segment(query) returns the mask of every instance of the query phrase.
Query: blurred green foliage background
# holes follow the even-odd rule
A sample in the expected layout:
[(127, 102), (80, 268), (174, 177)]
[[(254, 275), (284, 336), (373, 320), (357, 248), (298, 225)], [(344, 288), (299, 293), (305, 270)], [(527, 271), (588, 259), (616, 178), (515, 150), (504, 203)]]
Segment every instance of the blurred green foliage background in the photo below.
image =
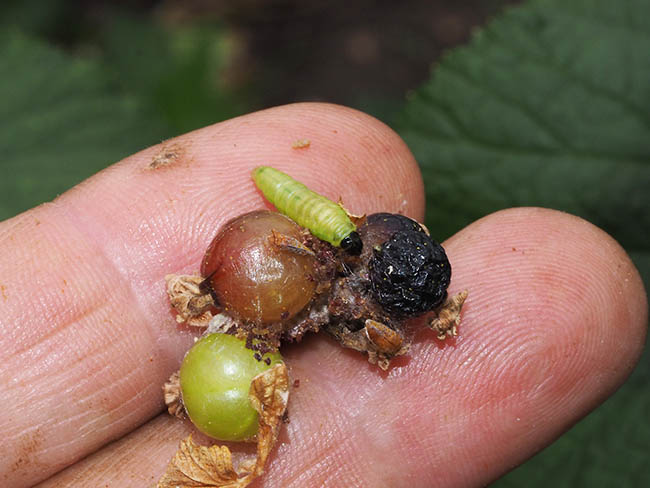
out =
[[(11, 1), (0, 4), (0, 153), (0, 221), (50, 199), (113, 162), (163, 139), (250, 111), (293, 101), (320, 100), (351, 105), (383, 119), (403, 136), (421, 164), (428, 194), (427, 224), (443, 239), (473, 220), (498, 209), (519, 205), (542, 205), (584, 216), (616, 237), (636, 261), (648, 286), (650, 275), (650, 5), (647, 0), (594, 0), (466, 1), (267, 1), (135, 1)], [(610, 400), (545, 451), (500, 480), (493, 486), (620, 487), (650, 486), (650, 357), (647, 352), (629, 382)]]

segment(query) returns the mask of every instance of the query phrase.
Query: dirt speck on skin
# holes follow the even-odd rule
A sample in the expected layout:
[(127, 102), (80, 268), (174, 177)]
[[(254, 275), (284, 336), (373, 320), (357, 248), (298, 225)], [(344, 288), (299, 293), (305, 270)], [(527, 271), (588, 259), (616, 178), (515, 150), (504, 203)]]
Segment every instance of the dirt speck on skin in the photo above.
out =
[(311, 141), (307, 139), (300, 139), (293, 142), (292, 147), (294, 149), (305, 149), (309, 147), (311, 143)]
[(185, 150), (183, 146), (177, 143), (173, 143), (168, 145), (164, 145), (161, 149), (152, 159), (146, 169), (153, 170), (170, 166), (178, 161), (183, 157)]
[(37, 430), (31, 432), (22, 434), (18, 440), (18, 444), (13, 463), (10, 466), (8, 473), (13, 474), (19, 472), (23, 472), (28, 469), (34, 469), (38, 470), (40, 464), (37, 459), (36, 455), (42, 448), (44, 440), (44, 436), (40, 428), (35, 429)]

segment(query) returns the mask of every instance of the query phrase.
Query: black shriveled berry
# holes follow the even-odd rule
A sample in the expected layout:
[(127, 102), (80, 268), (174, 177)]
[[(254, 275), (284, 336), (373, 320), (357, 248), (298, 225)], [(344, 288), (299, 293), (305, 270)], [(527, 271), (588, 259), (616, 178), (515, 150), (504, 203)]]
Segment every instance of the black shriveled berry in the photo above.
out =
[(378, 303), (388, 312), (398, 316), (414, 316), (430, 310), (442, 303), (446, 296), (446, 290), (450, 282), (451, 268), (443, 248), (422, 231), (412, 230), (401, 230), (396, 232), (375, 251), (369, 262), (369, 273), (373, 295)]
[(368, 215), (364, 223), (359, 227), (358, 232), (363, 242), (363, 247), (361, 257), (362, 261), (366, 263), (372, 258), (375, 249), (377, 249), (397, 232), (402, 231), (424, 232), (419, 223), (403, 215), (387, 213), (377, 213)]
[(378, 213), (369, 215), (364, 223), (358, 230), (364, 245), (364, 255), (368, 255), (369, 258), (372, 253), (372, 249), (382, 244), (389, 239), (395, 232), (402, 231), (409, 231), (424, 232), (419, 223), (403, 215), (386, 213)]
[(403, 215), (387, 213), (376, 213), (367, 216), (365, 224), (371, 227), (379, 227), (385, 232), (392, 234), (398, 231), (406, 231), (410, 230), (412, 231), (423, 232), (422, 228), (418, 222)]

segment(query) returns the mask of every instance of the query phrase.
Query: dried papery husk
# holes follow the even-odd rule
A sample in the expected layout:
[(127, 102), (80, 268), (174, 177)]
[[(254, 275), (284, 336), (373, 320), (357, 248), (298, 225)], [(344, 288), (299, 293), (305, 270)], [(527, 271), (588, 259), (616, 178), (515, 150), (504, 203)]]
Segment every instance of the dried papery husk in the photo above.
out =
[(180, 375), (178, 370), (177, 372), (173, 373), (167, 382), (163, 386), (164, 401), (168, 409), (168, 413), (179, 418), (185, 418), (185, 410), (181, 398)]
[(404, 349), (406, 344), (402, 335), (396, 331), (388, 327), (384, 324), (368, 318), (365, 322), (364, 331), (368, 339), (375, 347), (377, 351), (385, 354), (390, 357), (405, 353)]
[(327, 332), (333, 336), (342, 346), (367, 353), (369, 363), (378, 365), (383, 370), (387, 370), (393, 357), (407, 353), (410, 347), (410, 343), (398, 332), (390, 329), (383, 324), (372, 320), (366, 320), (366, 326), (360, 330), (352, 331), (343, 323), (331, 323), (326, 326)]
[(208, 335), (214, 333), (227, 333), (233, 328), (237, 329), (242, 325), (235, 319), (227, 314), (222, 313), (218, 313), (212, 317), (207, 326), (206, 330), (204, 331), (204, 335)]
[(344, 205), (343, 201), (341, 197), (340, 196), (337, 202), (337, 203), (345, 212), (350, 219), (357, 227), (362, 226), (366, 219), (366, 213), (358, 215), (357, 214), (353, 214), (347, 210), (347, 209)]
[(257, 454), (255, 459), (240, 463), (238, 470), (234, 467), (230, 450), (225, 446), (214, 445), (209, 447), (196, 444), (191, 436), (181, 441), (179, 449), (168, 466), (166, 472), (157, 484), (157, 488), (245, 488), (263, 473), (264, 467), (270, 453), (275, 445), (286, 409), (289, 395), (289, 379), (285, 363), (280, 363), (253, 378), (249, 392), (249, 399), (253, 408), (259, 413), (259, 425), (257, 437)]
[(214, 305), (214, 301), (210, 294), (201, 289), (201, 284), (205, 279), (199, 275), (182, 275), (170, 274), (165, 277), (167, 285), (167, 291), (171, 304), (177, 313), (176, 320), (179, 323), (185, 323), (194, 327), (206, 327), (213, 316), (211, 310)]
[(461, 310), (469, 292), (465, 290), (453, 296), (448, 298), (439, 308), (437, 312), (437, 317), (430, 322), (429, 327), (438, 334), (437, 337), (440, 341), (448, 337), (453, 337), (457, 335), (457, 328), (461, 320)]

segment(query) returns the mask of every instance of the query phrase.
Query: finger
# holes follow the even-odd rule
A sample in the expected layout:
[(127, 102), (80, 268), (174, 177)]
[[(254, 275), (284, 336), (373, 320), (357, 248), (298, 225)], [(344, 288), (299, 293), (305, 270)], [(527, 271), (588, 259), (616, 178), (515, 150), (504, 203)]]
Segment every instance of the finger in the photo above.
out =
[[(585, 221), (563, 213), (539, 209), (516, 209), (493, 214), (473, 224), (445, 243), (453, 268), (451, 293), (467, 288), (470, 294), (463, 313), (459, 336), (450, 345), (436, 342), (433, 333), (421, 331), (409, 354), (409, 360), (383, 375), (358, 353), (345, 351), (320, 334), (284, 351), (293, 379), (300, 379), (300, 386), (293, 389), (289, 406), (291, 422), (287, 425), (259, 486), (385, 486), (442, 487), (483, 486), (543, 448), (617, 389), (633, 369), (643, 347), (647, 318), (647, 301), (639, 275), (623, 250), (609, 236)], [(113, 467), (128, 456), (130, 474), (138, 479), (158, 480), (176, 447), (175, 443), (190, 432), (188, 425), (175, 419), (162, 417), (119, 443), (119, 449), (101, 451), (56, 476), (47, 486), (74, 486), (74, 479), (90, 480), (92, 485), (130, 486), (126, 477), (112, 485)]]
[(35, 488), (77, 488), (101, 486), (107, 488), (138, 488), (154, 486), (164, 471), (165, 464), (174, 456), (180, 440), (191, 434), (197, 441), (197, 433), (188, 421), (182, 421), (165, 413), (158, 416), (124, 437), (106, 446), (34, 487)]
[[(97, 175), (55, 200), (0, 224), (2, 282), (0, 340), (2, 396), (9, 408), (0, 415), (0, 429), (5, 450), (0, 460), (0, 479), (13, 486), (27, 485), (58, 470), (146, 421), (162, 409), (161, 385), (176, 368), (193, 338), (175, 324), (164, 289), (164, 276), (170, 272), (195, 272), (203, 253), (219, 226), (230, 218), (266, 204), (249, 177), (251, 169), (262, 163), (287, 171), (311, 187), (334, 199), (342, 197), (350, 211), (392, 210), (421, 217), (423, 209), (422, 185), (416, 163), (402, 141), (382, 123), (355, 111), (330, 105), (301, 104), (264, 111), (205, 128), (143, 151)], [(308, 139), (311, 145), (298, 150), (291, 146), (298, 139)]]

